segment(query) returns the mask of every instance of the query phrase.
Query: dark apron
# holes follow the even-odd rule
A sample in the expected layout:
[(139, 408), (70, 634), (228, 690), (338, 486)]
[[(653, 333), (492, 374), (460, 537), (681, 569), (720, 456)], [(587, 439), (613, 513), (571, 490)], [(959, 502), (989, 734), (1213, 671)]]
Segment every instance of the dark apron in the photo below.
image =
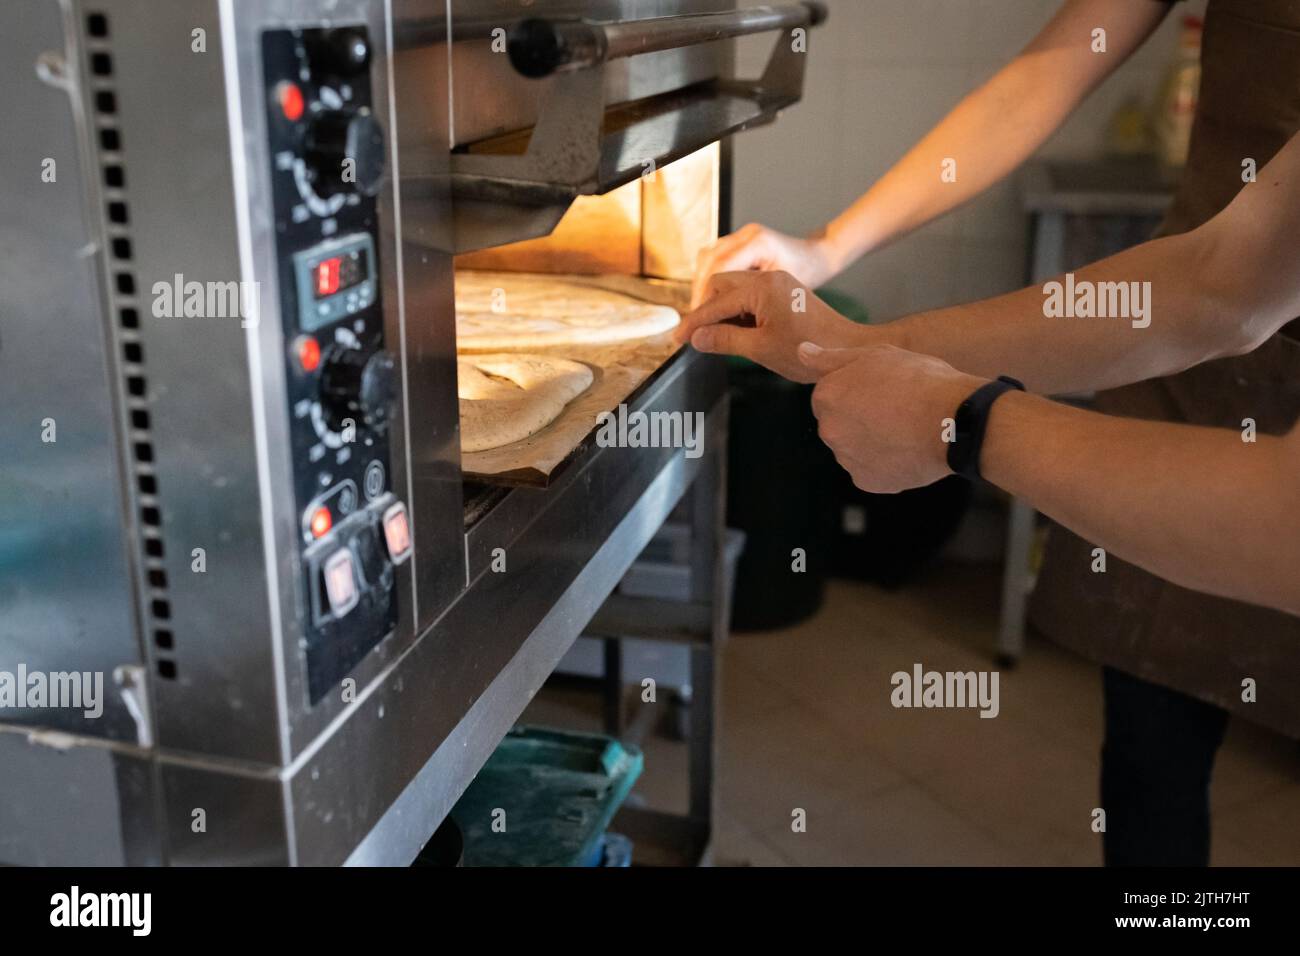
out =
[[(1106, 573), (1092, 573), (1091, 544), (1054, 525), (1030, 611), (1030, 622), (1046, 636), (1096, 661), (1202, 699), (1300, 739), (1300, 618), (1179, 588), (1108, 554)], [(1242, 160), (1252, 157), (1260, 170), (1300, 127), (1300, 0), (1210, 0), (1202, 56), (1202, 84), (1187, 169), (1160, 234), (1189, 231), (1219, 213), (1242, 187)], [(1300, 319), (1248, 356), (1209, 362), (1181, 374), (1099, 394), (1096, 407), (1109, 414), (1241, 430), (1243, 419), (1254, 418), (1261, 434), (1285, 434), (1300, 417)], [(1257, 684), (1257, 702), (1242, 702), (1242, 684), (1249, 677)]]

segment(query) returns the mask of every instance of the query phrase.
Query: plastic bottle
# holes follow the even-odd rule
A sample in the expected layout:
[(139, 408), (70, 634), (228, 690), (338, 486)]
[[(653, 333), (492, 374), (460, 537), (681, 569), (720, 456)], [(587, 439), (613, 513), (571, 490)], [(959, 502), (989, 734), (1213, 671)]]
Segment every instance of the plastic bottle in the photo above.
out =
[(1162, 165), (1171, 170), (1181, 170), (1186, 164), (1199, 93), (1201, 70), (1200, 62), (1203, 21), (1200, 17), (1188, 16), (1184, 20), (1177, 58), (1170, 68), (1158, 103), (1155, 124), (1157, 155)]

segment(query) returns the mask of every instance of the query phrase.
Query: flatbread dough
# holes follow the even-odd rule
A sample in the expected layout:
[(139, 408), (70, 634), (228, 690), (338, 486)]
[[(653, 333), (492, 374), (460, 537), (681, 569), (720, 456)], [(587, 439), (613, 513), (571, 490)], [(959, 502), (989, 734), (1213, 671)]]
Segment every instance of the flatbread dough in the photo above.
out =
[(510, 353), (458, 357), (458, 383), (462, 452), (482, 451), (513, 443), (537, 433), (559, 417), (566, 405), (589, 388), (594, 380), (591, 368), (577, 362), (545, 356)]
[(672, 329), (681, 322), (679, 313), (670, 307), (650, 303), (622, 294), (555, 277), (542, 275), (467, 271), (456, 274), (457, 348), (462, 351), (491, 351), (570, 345), (598, 345), (649, 337)]

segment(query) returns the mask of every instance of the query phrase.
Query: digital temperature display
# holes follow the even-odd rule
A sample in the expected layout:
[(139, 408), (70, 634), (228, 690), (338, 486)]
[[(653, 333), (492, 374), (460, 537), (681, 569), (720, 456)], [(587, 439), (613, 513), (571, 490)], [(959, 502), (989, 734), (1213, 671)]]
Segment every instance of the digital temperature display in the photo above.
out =
[(298, 295), (298, 325), (303, 332), (313, 332), (327, 325), (353, 316), (370, 307), (376, 300), (378, 288), (375, 248), (371, 235), (361, 233), (330, 240), (295, 255), (294, 262)]
[(316, 299), (325, 298), (354, 287), (366, 280), (369, 276), (367, 256), (363, 248), (345, 256), (335, 256), (324, 260), (316, 264), (314, 282)]

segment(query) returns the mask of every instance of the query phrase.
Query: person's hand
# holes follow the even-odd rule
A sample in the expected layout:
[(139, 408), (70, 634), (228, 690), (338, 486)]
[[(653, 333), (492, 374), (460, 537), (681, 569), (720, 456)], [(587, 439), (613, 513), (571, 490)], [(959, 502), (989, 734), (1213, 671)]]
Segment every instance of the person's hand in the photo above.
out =
[(808, 341), (798, 347), (799, 358), (817, 382), (811, 403), (821, 437), (861, 490), (876, 493), (893, 493), (933, 483), (951, 473), (947, 465), (946, 431), (951, 432), (951, 421), (960, 405), (986, 380), (960, 372), (942, 360), (884, 344), (842, 349), (826, 349)]
[(800, 361), (797, 349), (801, 342), (814, 341), (839, 348), (861, 344), (877, 331), (854, 323), (835, 312), (806, 287), (784, 272), (748, 272), (716, 275), (708, 282), (708, 298), (700, 307), (685, 316), (673, 335), (678, 344), (689, 340), (698, 351), (741, 355), (793, 381), (804, 383), (816, 381), (812, 371)]
[(749, 224), (702, 250), (698, 257), (692, 297), (693, 308), (698, 306), (707, 298), (709, 280), (717, 274), (752, 270), (789, 272), (814, 290), (837, 273), (833, 249), (826, 238), (819, 236), (802, 239), (786, 235), (757, 224)]

